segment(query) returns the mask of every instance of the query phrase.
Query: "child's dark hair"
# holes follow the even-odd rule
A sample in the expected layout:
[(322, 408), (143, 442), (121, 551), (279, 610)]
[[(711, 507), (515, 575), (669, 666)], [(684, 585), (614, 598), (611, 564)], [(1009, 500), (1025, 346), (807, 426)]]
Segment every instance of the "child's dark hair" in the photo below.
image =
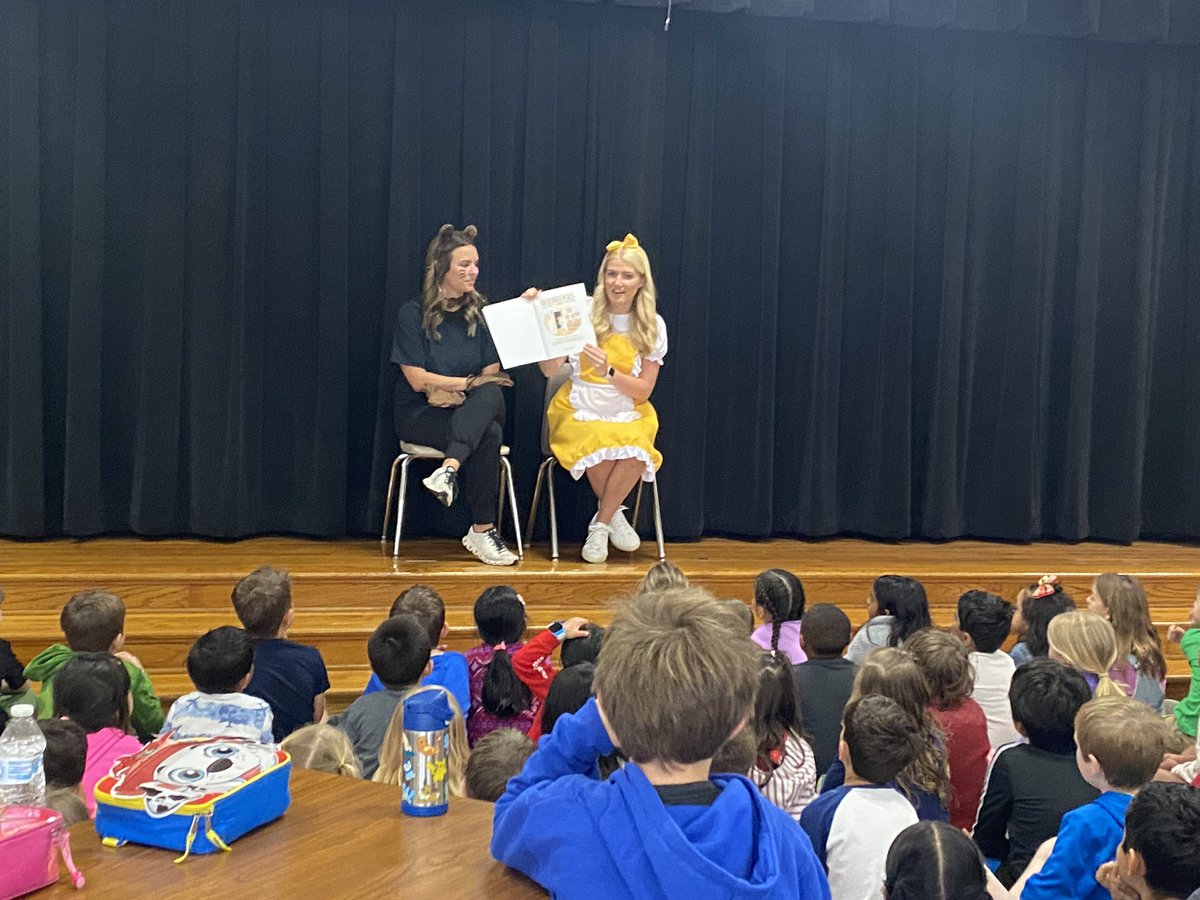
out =
[(564, 669), (583, 663), (595, 663), (599, 656), (605, 630), (602, 626), (589, 623), (587, 633), (579, 637), (571, 638), (563, 641), (560, 651), (562, 665)]
[(1020, 608), (1022, 618), (1026, 626), (1026, 631), (1022, 639), (1030, 653), (1036, 657), (1049, 656), (1049, 646), (1047, 631), (1050, 621), (1056, 616), (1076, 609), (1075, 601), (1056, 580), (1050, 581), (1044, 579), (1026, 588), (1026, 596), (1021, 602)]
[(429, 662), (431, 647), (426, 625), (413, 615), (403, 613), (387, 619), (377, 627), (368, 640), (367, 646), (369, 662), (373, 671), (387, 688), (395, 690), (417, 684)]
[(872, 590), (879, 608), (879, 614), (891, 614), (894, 619), (887, 646), (898, 647), (912, 634), (921, 629), (932, 626), (927, 596), (923, 586), (917, 579), (905, 576), (883, 575), (875, 579)]
[(803, 644), (809, 656), (829, 657), (840, 656), (849, 644), (851, 637), (851, 624), (848, 616), (837, 606), (830, 604), (818, 604), (809, 608), (804, 619), (803, 630)]
[(508, 780), (520, 773), (526, 761), (536, 751), (536, 745), (528, 736), (519, 730), (508, 728), (499, 728), (483, 737), (472, 750), (465, 765), (465, 791), (468, 798), (495, 803), (504, 794)]
[(1018, 667), (1012, 678), (1009, 694), (1013, 720), (1021, 726), (1033, 747), (1052, 753), (1065, 754), (1075, 751), (1074, 720), (1080, 708), (1091, 699), (1091, 691), (1085, 678), (1078, 670), (1043, 657), (1034, 659)]
[(190, 678), (198, 691), (211, 694), (235, 693), (244, 678), (251, 672), (254, 659), (254, 642), (243, 629), (232, 626), (221, 626), (207, 632), (194, 642), (187, 655), (186, 666)]
[(473, 611), (477, 628), (482, 641), (494, 649), (492, 658), (485, 670), (482, 689), (482, 707), (495, 716), (508, 717), (518, 715), (532, 704), (532, 696), (528, 688), (517, 676), (506, 648), (507, 644), (521, 642), (526, 626), (525, 608), (517, 591), (510, 586), (500, 585), (486, 588), (476, 600)]
[(560, 671), (552, 682), (542, 709), (542, 734), (550, 734), (558, 717), (576, 712), (584, 706), (591, 695), (595, 666), (589, 662), (581, 662)]
[(1200, 886), (1200, 791), (1183, 784), (1152, 782), (1138, 791), (1126, 812), (1124, 837), (1122, 845), (1126, 852), (1135, 851), (1141, 855), (1145, 864), (1145, 880), (1150, 888), (1166, 897), (1187, 897)]
[(86, 652), (77, 654), (62, 667), (53, 680), (54, 716), (66, 717), (75, 722), (88, 734), (109, 727), (116, 727), (125, 732), (129, 732), (129, 707), (130, 677), (122, 661), (109, 653)]
[(976, 845), (962, 832), (945, 822), (937, 821), (922, 821), (908, 827), (895, 838), (888, 852), (885, 865), (885, 891), (887, 900), (988, 900), (987, 883), (983, 860)]
[(87, 742), (86, 734), (80, 724), (68, 719), (50, 719), (37, 722), (46, 742), (46, 749), (42, 755), (47, 788), (72, 788), (81, 783), (86, 768)]
[(890, 782), (916, 758), (921, 749), (921, 740), (918, 723), (897, 702), (886, 696), (875, 694), (851, 700), (845, 708), (843, 719), (843, 739), (847, 745), (852, 766), (855, 774), (874, 784), (885, 784)]
[(771, 618), (772, 629), (771, 642), (771, 650), (777, 650), (781, 627), (785, 621), (802, 619), (804, 614), (805, 596), (803, 585), (795, 575), (785, 569), (767, 569), (756, 577), (754, 587), (755, 603), (763, 609)]
[(431, 648), (436, 648), (441, 639), (443, 628), (445, 624), (445, 602), (438, 592), (428, 585), (419, 583), (413, 585), (395, 598), (389, 612), (389, 617), (404, 613), (416, 616), (427, 629)]
[(998, 595), (980, 590), (969, 590), (961, 595), (957, 603), (957, 613), (959, 629), (971, 637), (975, 650), (981, 653), (992, 653), (1000, 648), (1009, 634), (1015, 609), (1013, 605)]
[(765, 773), (772, 773), (782, 762), (781, 751), (799, 754), (805, 754), (804, 744), (794, 740), (789, 741), (787, 736), (802, 737), (804, 733), (801, 705), (789, 660), (782, 653), (766, 652), (760, 657), (760, 675), (755, 704), (752, 730), (756, 740), (756, 767)]

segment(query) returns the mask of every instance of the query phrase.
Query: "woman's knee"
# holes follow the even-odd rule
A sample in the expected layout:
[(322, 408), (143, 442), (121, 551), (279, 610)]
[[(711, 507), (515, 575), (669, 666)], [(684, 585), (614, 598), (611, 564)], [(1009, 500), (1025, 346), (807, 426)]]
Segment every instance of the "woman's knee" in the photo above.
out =
[(497, 454), (504, 438), (502, 429), (498, 423), (492, 422), (483, 433), (479, 445), (479, 449), (490, 448), (494, 448)]

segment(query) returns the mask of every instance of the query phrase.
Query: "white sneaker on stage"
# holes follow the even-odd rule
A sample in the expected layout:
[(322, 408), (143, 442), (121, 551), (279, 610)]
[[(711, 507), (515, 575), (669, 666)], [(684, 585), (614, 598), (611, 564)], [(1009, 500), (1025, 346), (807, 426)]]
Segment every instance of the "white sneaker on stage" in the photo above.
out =
[(458, 491), (457, 482), (458, 473), (456, 469), (446, 466), (441, 466), (429, 476), (422, 480), (423, 485), (446, 507), (451, 506), (457, 496)]
[(582, 558), (589, 563), (601, 563), (606, 561), (608, 554), (608, 546), (611, 527), (602, 523), (594, 522), (589, 525), (587, 538), (582, 549)]
[(641, 541), (637, 532), (623, 514), (624, 507), (620, 507), (614, 514), (610, 523), (610, 539), (613, 546), (619, 550), (627, 552), (636, 551), (640, 546)]
[(493, 528), (485, 532), (477, 532), (472, 527), (462, 539), (462, 545), (481, 561), (489, 565), (502, 566), (513, 565), (518, 561), (518, 557), (508, 549), (503, 539), (497, 530)]

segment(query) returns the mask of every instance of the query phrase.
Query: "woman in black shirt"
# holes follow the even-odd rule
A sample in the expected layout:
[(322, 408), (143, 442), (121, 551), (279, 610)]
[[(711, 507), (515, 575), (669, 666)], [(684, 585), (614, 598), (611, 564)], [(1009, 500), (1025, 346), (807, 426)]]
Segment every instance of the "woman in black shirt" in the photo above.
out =
[[(394, 397), (394, 424), (399, 440), (441, 448), (446, 456), (439, 468), (422, 483), (447, 507), (457, 498), (460, 483), (474, 523), (461, 542), (480, 560), (491, 565), (511, 565), (517, 561), (495, 527), (501, 446), (506, 404), (499, 384), (485, 378), (500, 372), (498, 357), (482, 316), (484, 297), (474, 289), (479, 269), (479, 254), (473, 243), (477, 230), (471, 225), (460, 231), (444, 224), (430, 244), (427, 255), (422, 299), (403, 305), (398, 313), (390, 359), (398, 368)], [(434, 406), (433, 402), (459, 405)]]

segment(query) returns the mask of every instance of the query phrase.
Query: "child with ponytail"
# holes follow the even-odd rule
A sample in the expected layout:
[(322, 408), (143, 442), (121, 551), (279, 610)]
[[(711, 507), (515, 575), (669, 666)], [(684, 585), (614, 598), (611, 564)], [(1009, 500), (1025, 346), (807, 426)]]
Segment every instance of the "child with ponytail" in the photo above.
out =
[(1070, 666), (1081, 672), (1091, 689), (1094, 698), (1126, 697), (1125, 691), (1110, 677), (1109, 672), (1117, 661), (1117, 648), (1115, 632), (1109, 621), (1091, 612), (1077, 611), (1059, 615), (1050, 622), (1047, 631), (1050, 658), (1059, 663)]
[(793, 666), (806, 662), (807, 656), (800, 644), (801, 621), (805, 607), (805, 595), (803, 585), (795, 575), (784, 569), (768, 569), (757, 576), (754, 589), (756, 614), (763, 623), (753, 632), (752, 640), (765, 650), (783, 652)]
[(526, 627), (525, 602), (512, 586), (498, 585), (486, 588), (476, 600), (473, 611), (477, 629), (482, 643), (465, 654), (468, 663), (471, 703), (467, 726), (468, 741), (471, 746), (488, 733), (500, 727), (513, 728), (527, 734), (541, 706), (541, 702), (517, 676), (511, 658), (523, 645), (522, 641)]

